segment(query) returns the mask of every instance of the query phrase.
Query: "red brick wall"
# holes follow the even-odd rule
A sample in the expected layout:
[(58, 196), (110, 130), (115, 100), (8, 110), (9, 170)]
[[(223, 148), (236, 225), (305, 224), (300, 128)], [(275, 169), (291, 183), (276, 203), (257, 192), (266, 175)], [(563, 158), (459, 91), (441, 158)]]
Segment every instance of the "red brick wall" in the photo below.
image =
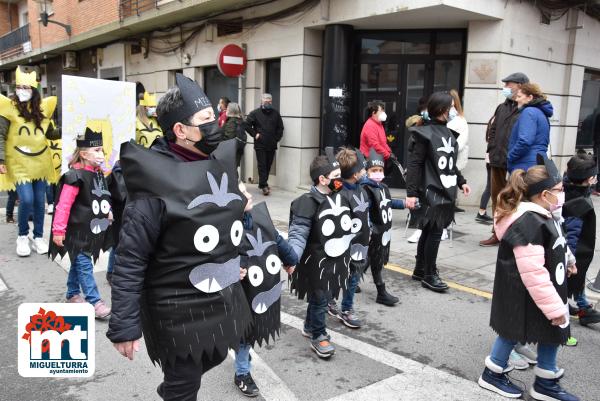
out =
[[(119, 20), (119, 0), (54, 0), (53, 3), (54, 14), (49, 19), (72, 25), (72, 37), (106, 24)], [(39, 20), (39, 5), (32, 0), (28, 0), (30, 31), (32, 46), (35, 49), (68, 39), (68, 36), (64, 28), (54, 24), (49, 24), (45, 28)]]
[(19, 27), (18, 11), (18, 7), (14, 4), (10, 4), (6, 3), (0, 1), (0, 37)]

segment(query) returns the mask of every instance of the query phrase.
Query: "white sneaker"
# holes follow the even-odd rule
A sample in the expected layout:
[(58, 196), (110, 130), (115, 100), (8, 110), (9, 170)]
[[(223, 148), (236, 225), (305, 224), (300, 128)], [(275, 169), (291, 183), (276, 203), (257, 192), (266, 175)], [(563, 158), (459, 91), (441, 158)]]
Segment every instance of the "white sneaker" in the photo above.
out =
[(520, 370), (524, 370), (529, 368), (529, 363), (517, 353), (514, 350), (510, 352), (508, 364), (514, 368), (515, 369)]
[(423, 230), (418, 229), (414, 231), (414, 233), (406, 240), (410, 243), (416, 243), (419, 241), (422, 231)]
[(443, 232), (441, 237), (441, 241), (444, 241), (449, 239), (449, 235), (448, 234), (447, 229), (443, 229)]
[(16, 252), (18, 256), (23, 257), (29, 256), (31, 253), (31, 249), (29, 245), (29, 239), (26, 235), (24, 236), (18, 236), (16, 243), (17, 243)]
[(48, 243), (43, 238), (39, 237), (34, 239), (32, 245), (33, 243), (32, 249), (36, 251), (39, 254), (44, 254), (48, 253), (48, 248), (49, 250)]
[(49, 204), (47, 208), (47, 213), (48, 215), (52, 215), (54, 211), (54, 204)]

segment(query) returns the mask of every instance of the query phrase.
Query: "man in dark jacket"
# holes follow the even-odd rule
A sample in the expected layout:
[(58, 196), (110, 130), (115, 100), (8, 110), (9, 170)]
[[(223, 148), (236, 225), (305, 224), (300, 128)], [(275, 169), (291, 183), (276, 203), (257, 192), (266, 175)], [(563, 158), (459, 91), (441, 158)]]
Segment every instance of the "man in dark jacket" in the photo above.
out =
[(132, 360), (139, 347), (139, 340), (143, 333), (149, 356), (154, 363), (160, 363), (165, 378), (156, 391), (163, 400), (196, 401), (203, 373), (224, 361), (229, 348), (237, 349), (241, 339), (251, 324), (251, 316), (240, 281), (245, 272), (240, 269), (239, 245), (243, 234), (242, 216), (246, 201), (238, 188), (234, 162), (235, 141), (223, 141), (209, 99), (194, 81), (177, 73), (176, 85), (161, 98), (157, 108), (158, 119), (165, 136), (156, 140), (149, 151), (131, 142), (121, 146), (121, 164), (127, 191), (127, 199), (112, 281), (112, 312), (107, 336), (122, 355)]
[(259, 178), (259, 188), (262, 189), (263, 195), (269, 195), (270, 189), (268, 182), (269, 173), (272, 165), (277, 147), (277, 143), (282, 139), (284, 128), (282, 119), (278, 111), (272, 108), (272, 94), (264, 93), (261, 98), (261, 106), (248, 114), (247, 118), (248, 132), (254, 139), (254, 147), (257, 159)]
[[(492, 211), (493, 216), (495, 212), (497, 196), (507, 183), (507, 161), (508, 145), (512, 130), (513, 125), (518, 117), (518, 108), (514, 99), (521, 85), (529, 82), (529, 78), (523, 73), (517, 72), (510, 75), (503, 79), (504, 87), (501, 91), (506, 98), (504, 102), (497, 106), (496, 110), (490, 124), (487, 135), (487, 151), (489, 159), (490, 168)], [(495, 246), (499, 244), (499, 241), (492, 229), (492, 235), (489, 239), (480, 241), (479, 246)]]

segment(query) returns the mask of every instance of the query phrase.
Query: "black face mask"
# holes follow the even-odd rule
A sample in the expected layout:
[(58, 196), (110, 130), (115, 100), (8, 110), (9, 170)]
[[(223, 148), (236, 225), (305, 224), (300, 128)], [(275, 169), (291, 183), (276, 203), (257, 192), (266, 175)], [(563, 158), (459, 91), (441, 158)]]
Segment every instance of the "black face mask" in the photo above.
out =
[(211, 122), (203, 124), (197, 126), (199, 129), (202, 136), (201, 140), (195, 142), (188, 139), (187, 140), (194, 143), (194, 147), (199, 150), (204, 154), (209, 155), (216, 149), (219, 144), (223, 139), (223, 135), (222, 131), (218, 126), (218, 121), (216, 120)]
[(262, 109), (265, 111), (270, 112), (273, 108), (272, 104), (267, 104), (269, 103), (262, 105)]
[(341, 190), (343, 187), (343, 180), (340, 178), (332, 178), (331, 180), (330, 178), (330, 183), (328, 184), (328, 188), (333, 192), (337, 192)]

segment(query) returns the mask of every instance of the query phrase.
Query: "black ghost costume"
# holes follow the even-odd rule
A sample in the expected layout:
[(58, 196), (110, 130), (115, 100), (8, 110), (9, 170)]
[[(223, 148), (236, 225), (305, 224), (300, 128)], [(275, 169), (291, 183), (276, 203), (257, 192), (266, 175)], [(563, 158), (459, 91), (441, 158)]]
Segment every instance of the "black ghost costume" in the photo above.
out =
[(412, 135), (409, 144), (410, 158), (407, 173), (407, 197), (415, 196), (419, 198), (421, 208), (413, 213), (417, 215), (421, 226), (431, 223), (435, 224), (439, 227), (447, 227), (454, 219), (454, 206), (457, 195), (457, 189), (466, 183), (456, 165), (456, 160), (458, 152), (458, 145), (454, 133), (443, 124), (435, 122), (422, 126), (415, 126), (408, 129)]
[(244, 339), (245, 343), (252, 345), (256, 342), (261, 346), (264, 340), (268, 345), (270, 337), (274, 338), (279, 334), (280, 326), (280, 298), (284, 282), (281, 278), (282, 261), (279, 256), (276, 239), (277, 233), (270, 216), (265, 201), (253, 206), (250, 213), (252, 217), (253, 229), (244, 231), (243, 252), (245, 259), (243, 265), (248, 267), (247, 276), (242, 282), (248, 303), (251, 308), (254, 322), (252, 330)]
[[(564, 344), (570, 335), (567, 299), (567, 270), (569, 250), (560, 223), (551, 217), (545, 209), (531, 202), (522, 202), (512, 218), (514, 220), (502, 235), (501, 221), (497, 222), (496, 230), (501, 236), (496, 267), (491, 313), (490, 326), (501, 336), (510, 340), (525, 343)], [(547, 269), (550, 280), (565, 307), (556, 309), (565, 313), (566, 323), (560, 326), (553, 326), (533, 299), (521, 278), (516, 259), (514, 247), (543, 247), (544, 257), (544, 268)], [(527, 196), (532, 196), (561, 182), (561, 176), (551, 160), (538, 160), (538, 164), (544, 164), (550, 177), (529, 187)], [(552, 298), (546, 295), (545, 301)], [(508, 220), (512, 217), (504, 217)]]
[[(325, 296), (329, 298), (337, 298), (341, 289), (345, 291), (350, 273), (350, 246), (355, 235), (352, 231), (353, 225), (350, 206), (345, 196), (339, 192), (335, 192), (325, 195), (315, 190), (302, 195), (291, 203), (290, 224), (292, 215), (311, 220), (311, 229), (304, 251), (292, 276), (290, 289), (296, 293), (299, 299), (304, 299), (305, 295)], [(339, 164), (336, 160), (332, 149), (327, 149), (327, 156), (331, 165), (326, 168), (327, 174), (335, 168), (339, 168)], [(317, 178), (323, 173), (317, 173)]]
[[(368, 265), (368, 254), (370, 233), (369, 226), (369, 195), (362, 185), (356, 184), (354, 189), (344, 188), (342, 193), (346, 198), (350, 205), (352, 220), (352, 226), (351, 231), (355, 236), (351, 243), (350, 253), (351, 261), (351, 274), (358, 273), (362, 274)], [(350, 178), (353, 174), (360, 172), (366, 165), (365, 159), (360, 150), (355, 150), (357, 157), (357, 162), (354, 169), (343, 175), (344, 179)]]
[[(95, 264), (101, 251), (106, 251), (112, 247), (112, 237), (109, 216), (111, 209), (111, 196), (104, 176), (101, 170), (91, 171), (81, 168), (71, 168), (59, 179), (57, 194), (57, 200), (59, 200), (65, 184), (79, 188), (77, 196), (71, 207), (63, 247), (57, 246), (53, 240), (53, 234), (50, 235), (49, 257), (54, 260), (58, 254), (62, 257), (67, 253), (72, 264), (80, 253), (90, 256)], [(102, 146), (102, 133), (97, 133), (86, 127), (84, 138), (77, 141), (77, 147), (86, 148)], [(58, 214), (53, 214), (53, 224), (54, 217)]]
[[(176, 83), (182, 99), (182, 105), (167, 112), (159, 113), (158, 119), (165, 136), (155, 140), (149, 150), (132, 142), (121, 146), (121, 165), (128, 194), (112, 281), (112, 311), (107, 337), (114, 343), (122, 343), (139, 339), (143, 334), (151, 361), (160, 363), (165, 377), (156, 392), (165, 400), (196, 400), (203, 374), (224, 361), (229, 348), (238, 349), (241, 340), (250, 328), (251, 316), (240, 280), (240, 261), (239, 248), (243, 235), (242, 218), (246, 200), (238, 188), (235, 161), (235, 141), (221, 142), (222, 135), (214, 121), (197, 126), (202, 138), (193, 145), (200, 153), (177, 144), (172, 129), (177, 122), (188, 122), (199, 112), (212, 107), (209, 99), (196, 82), (176, 73)], [(195, 128), (188, 125), (187, 133)]]
[[(370, 185), (366, 184), (362, 186), (368, 195), (368, 201), (370, 205), (369, 211), (369, 215), (371, 223), (371, 236), (368, 249), (371, 269), (383, 269), (383, 266), (388, 263), (389, 259), (391, 235), (393, 213), (392, 210), (392, 198), (388, 186), (382, 183), (375, 185)], [(384, 168), (384, 157), (380, 155), (371, 147), (368, 163), (367, 161), (367, 169), (373, 167), (380, 167)]]
[[(236, 348), (250, 323), (250, 316), (240, 281), (240, 258), (238, 249), (243, 235), (242, 217), (246, 199), (239, 191), (234, 165), (227, 157), (224, 162), (217, 159), (219, 152), (228, 153), (225, 149), (217, 149), (210, 160), (182, 163), (129, 142), (121, 147), (121, 163), (130, 201), (146, 198), (159, 198), (164, 204), (161, 236), (146, 269), (145, 286), (140, 303), (143, 332), (150, 357), (154, 362), (174, 364), (175, 358), (186, 359), (189, 355), (198, 365), (204, 353), (209, 359), (215, 352), (224, 356), (229, 348)], [(235, 141), (228, 141), (219, 146), (235, 151)]]

